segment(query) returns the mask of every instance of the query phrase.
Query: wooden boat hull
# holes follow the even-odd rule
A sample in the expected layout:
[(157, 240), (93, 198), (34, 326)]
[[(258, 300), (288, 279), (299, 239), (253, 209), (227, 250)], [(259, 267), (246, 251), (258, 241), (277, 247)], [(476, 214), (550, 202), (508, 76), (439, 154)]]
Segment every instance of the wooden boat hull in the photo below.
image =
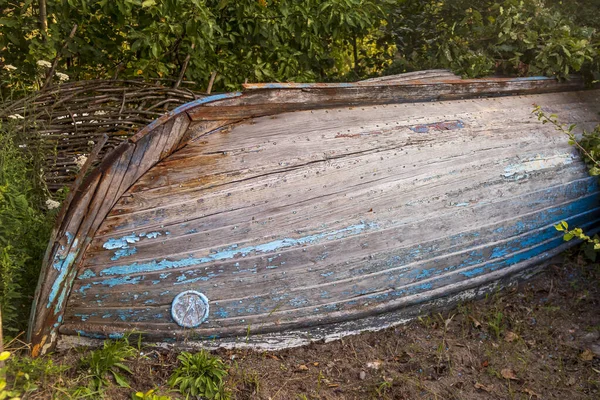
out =
[[(38, 352), (50, 347), (57, 335), (97, 338), (118, 337), (133, 331), (142, 333), (147, 340), (277, 348), (301, 344), (311, 340), (336, 337), (367, 329), (378, 329), (401, 322), (426, 309), (489, 290), (497, 282), (531, 272), (533, 267), (567, 246), (552, 225), (562, 220), (593, 232), (600, 221), (600, 189), (564, 136), (531, 115), (534, 102), (565, 120), (589, 127), (598, 122), (600, 90), (560, 92), (558, 82), (540, 91), (535, 85), (549, 81), (519, 80), (533, 86), (528, 95), (426, 102), (422, 89), (417, 100), (397, 95), (425, 85), (428, 93), (472, 93), (473, 84), (458, 91), (455, 83), (395, 83), (346, 87), (286, 85), (258, 87), (244, 95), (233, 94), (183, 108), (139, 133), (89, 178), (63, 220), (38, 294), (32, 336)], [(324, 95), (326, 104), (314, 100)]]

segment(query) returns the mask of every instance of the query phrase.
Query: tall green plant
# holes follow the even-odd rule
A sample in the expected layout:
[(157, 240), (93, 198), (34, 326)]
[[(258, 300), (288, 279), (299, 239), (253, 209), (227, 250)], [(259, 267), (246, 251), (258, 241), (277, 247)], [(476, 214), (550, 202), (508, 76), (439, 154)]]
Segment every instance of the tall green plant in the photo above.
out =
[(47, 196), (36, 160), (35, 152), (31, 152), (27, 148), (19, 147), (15, 139), (18, 134), (10, 122), (0, 122), (0, 303), (5, 333), (9, 335), (13, 335), (25, 329), (30, 306), (44, 253), (48, 241), (55, 212), (46, 212), (45, 204)]

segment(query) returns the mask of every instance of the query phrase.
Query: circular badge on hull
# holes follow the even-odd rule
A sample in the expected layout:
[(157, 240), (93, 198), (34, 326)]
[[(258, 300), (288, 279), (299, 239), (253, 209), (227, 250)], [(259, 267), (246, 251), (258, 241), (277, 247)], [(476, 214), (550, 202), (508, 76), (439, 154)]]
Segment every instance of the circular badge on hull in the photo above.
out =
[(207, 297), (201, 293), (193, 290), (189, 290), (178, 294), (174, 299), (172, 303), (171, 310), (172, 317), (179, 326), (186, 328), (194, 328), (199, 326), (208, 317), (209, 311), (209, 302)]

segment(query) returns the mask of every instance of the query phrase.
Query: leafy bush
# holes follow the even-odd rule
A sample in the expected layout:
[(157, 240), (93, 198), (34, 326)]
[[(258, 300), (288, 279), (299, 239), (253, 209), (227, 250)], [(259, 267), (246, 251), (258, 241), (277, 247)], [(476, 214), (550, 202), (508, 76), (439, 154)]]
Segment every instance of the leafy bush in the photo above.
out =
[[(0, 400), (5, 400), (18, 399), (20, 393), (15, 390), (9, 390), (8, 385), (6, 379), (6, 367), (0, 367)], [(7, 351), (2, 351), (4, 352), (0, 352), (0, 363), (2, 363), (9, 359), (11, 355), (11, 353)]]
[(4, 123), (0, 122), (0, 302), (5, 332), (9, 335), (13, 335), (25, 329), (31, 302), (35, 289), (43, 256), (47, 245), (56, 211), (47, 212), (45, 203), (49, 196), (43, 182), (39, 168), (40, 157), (35, 150), (20, 148), (16, 141), (18, 134), (10, 122)]
[(583, 252), (591, 261), (595, 262), (597, 257), (597, 252), (600, 251), (600, 238), (597, 234), (592, 237), (585, 234), (581, 228), (569, 229), (568, 223), (562, 220), (559, 224), (555, 225), (555, 229), (562, 232), (565, 232), (563, 236), (564, 241), (569, 241), (576, 238), (582, 241), (582, 248)]
[[(206, 87), (213, 71), (218, 74), (214, 87), (219, 90), (236, 88), (247, 79), (251, 81), (280, 80), (320, 81), (341, 75), (335, 66), (344, 60), (354, 65), (357, 60), (342, 58), (348, 48), (355, 48), (354, 54), (360, 56), (362, 39), (376, 31), (385, 14), (382, 7), (388, 1), (374, 0), (132, 0), (46, 0), (46, 19), (37, 2), (20, 2), (0, 0), (0, 9), (4, 11), (0, 19), (0, 73), (4, 64), (17, 67), (12, 73), (33, 84), (32, 78), (49, 72), (41, 61), (51, 62), (66, 44), (56, 70), (73, 79), (112, 77), (177, 78), (187, 57), (189, 62), (186, 77)], [(76, 24), (77, 29), (73, 39), (67, 39)], [(41, 20), (47, 24), (47, 29), (40, 29)]]
[(224, 387), (223, 378), (228, 374), (227, 369), (223, 362), (220, 358), (213, 356), (204, 349), (199, 352), (194, 354), (183, 352), (177, 357), (181, 364), (173, 373), (169, 379), (169, 385), (174, 388), (178, 388), (183, 395), (187, 398), (200, 396), (209, 400), (225, 400), (231, 397)]
[(466, 77), (476, 77), (497, 73), (513, 75), (544, 75), (565, 78), (571, 73), (583, 71), (588, 73), (597, 72), (600, 57), (598, 32), (592, 27), (581, 26), (555, 8), (548, 7), (542, 0), (506, 0), (499, 2), (488, 0), (425, 1), (417, 0), (408, 0), (400, 3), (389, 19), (390, 34), (396, 42), (399, 53), (395, 68), (401, 68), (407, 70), (446, 67)]

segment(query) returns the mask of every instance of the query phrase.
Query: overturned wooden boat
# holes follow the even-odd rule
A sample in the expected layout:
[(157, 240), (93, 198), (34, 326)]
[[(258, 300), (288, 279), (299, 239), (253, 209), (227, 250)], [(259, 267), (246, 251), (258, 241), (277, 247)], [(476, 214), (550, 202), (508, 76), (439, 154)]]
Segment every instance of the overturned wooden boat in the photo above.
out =
[(277, 349), (400, 323), (425, 310), (483, 292), (498, 284), (532, 271), (532, 267), (567, 247), (553, 225), (562, 220), (594, 232), (600, 218), (600, 193), (596, 179), (589, 177), (580, 156), (552, 126), (541, 124), (531, 112), (535, 103), (569, 123), (588, 128), (599, 122), (600, 90), (585, 90), (577, 78), (563, 83), (549, 78), (498, 78), (463, 80), (437, 71), (345, 84), (250, 84), (241, 92), (216, 95), (187, 104), (158, 119), (114, 150), (79, 186), (61, 214), (36, 293), (30, 332), (35, 356), (52, 348), (59, 338), (113, 338), (140, 331), (146, 340), (211, 346), (240, 345)]

